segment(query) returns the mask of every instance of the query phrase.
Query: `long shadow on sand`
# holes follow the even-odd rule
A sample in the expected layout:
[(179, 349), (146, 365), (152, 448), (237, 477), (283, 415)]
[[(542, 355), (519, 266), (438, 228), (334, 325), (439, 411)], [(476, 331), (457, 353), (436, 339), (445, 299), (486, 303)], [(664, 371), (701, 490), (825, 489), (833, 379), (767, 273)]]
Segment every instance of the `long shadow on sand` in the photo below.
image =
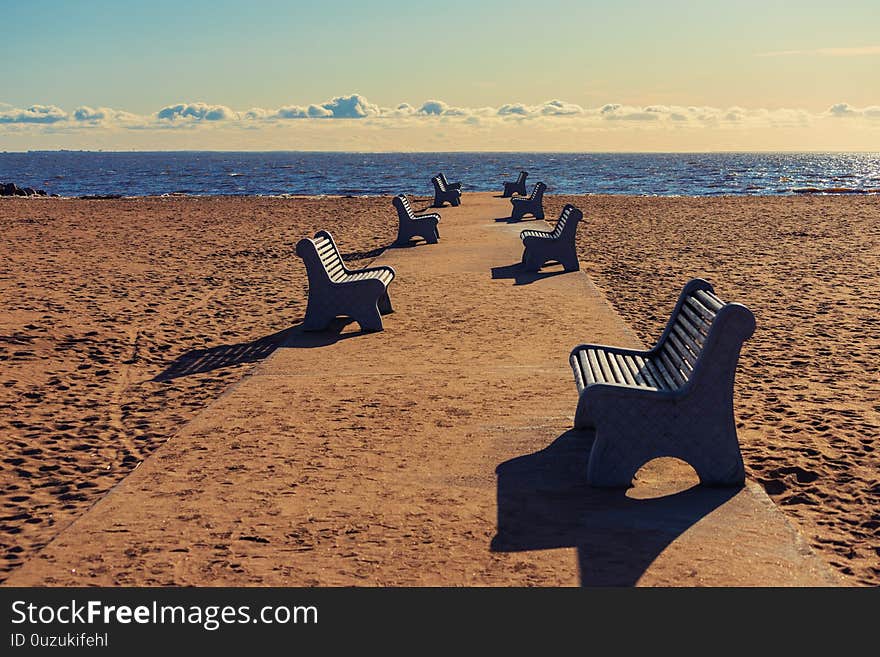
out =
[(492, 273), (492, 279), (513, 279), (515, 286), (530, 284), (539, 280), (567, 273), (563, 270), (531, 272), (525, 270), (520, 262), (505, 266), (493, 267), (491, 271)]
[(633, 586), (662, 551), (687, 529), (740, 492), (741, 488), (712, 488), (696, 486), (674, 494), (651, 499), (632, 499), (622, 490), (594, 489), (585, 484), (586, 467), (594, 435), (588, 431), (568, 431), (543, 450), (504, 462), (496, 468), (498, 520), (497, 533), (491, 544), (491, 550), (497, 552), (513, 552), (571, 547), (577, 547), (581, 586)]
[(353, 320), (346, 318), (337, 318), (326, 331), (308, 332), (302, 330), (300, 324), (276, 333), (250, 342), (193, 350), (180, 356), (152, 380), (160, 382), (240, 364), (261, 362), (278, 348), (314, 348), (326, 346), (342, 340), (361, 335), (360, 331), (356, 332), (342, 333)]
[(498, 217), (493, 219), (497, 223), (503, 223), (514, 224), (531, 222), (538, 221), (546, 221), (543, 219), (539, 219), (535, 217), (529, 217), (517, 219), (509, 216), (507, 217)]

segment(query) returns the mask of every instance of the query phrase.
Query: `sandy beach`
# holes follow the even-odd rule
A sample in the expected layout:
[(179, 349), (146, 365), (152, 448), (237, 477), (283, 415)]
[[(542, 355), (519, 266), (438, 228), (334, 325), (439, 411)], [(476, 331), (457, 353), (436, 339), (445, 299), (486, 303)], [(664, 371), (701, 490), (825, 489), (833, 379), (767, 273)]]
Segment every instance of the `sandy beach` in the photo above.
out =
[[(2, 253), (0, 336), (2, 426), (8, 446), (0, 470), (4, 508), (0, 540), (6, 574), (36, 552), (272, 349), (272, 335), (300, 321), (306, 304), (305, 271), (293, 250), (297, 239), (323, 227), (332, 230), (343, 253), (355, 263), (365, 264), (393, 239), (397, 224), (388, 198), (322, 198), (152, 198), (99, 201), (17, 198), (0, 202), (0, 221), (6, 237)], [(877, 438), (880, 433), (880, 381), (877, 374), (880, 242), (878, 197), (691, 198), (547, 197), (548, 218), (556, 216), (565, 201), (577, 204), (586, 216), (579, 235), (579, 254), (585, 270), (646, 344), (657, 337), (684, 280), (697, 275), (711, 280), (723, 298), (747, 303), (757, 315), (758, 330), (743, 352), (735, 399), (746, 473), (761, 484), (816, 548), (851, 584), (880, 584), (880, 531)], [(229, 344), (225, 366), (192, 374), (199, 350)], [(424, 198), (414, 199), (417, 210), (427, 205)]]

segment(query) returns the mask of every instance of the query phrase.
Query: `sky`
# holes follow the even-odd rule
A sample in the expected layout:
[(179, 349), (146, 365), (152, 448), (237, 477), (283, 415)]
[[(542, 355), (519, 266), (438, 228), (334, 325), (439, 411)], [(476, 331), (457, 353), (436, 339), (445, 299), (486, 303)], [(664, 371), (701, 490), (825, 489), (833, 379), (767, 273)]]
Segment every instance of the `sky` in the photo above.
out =
[(120, 3), (101, 0), (0, 0), (4, 26), (0, 49), (0, 149), (184, 150), (513, 151), (646, 151), (839, 150), (880, 151), (880, 4), (877, 0), (801, 1), (756, 0), (635, 2), (479, 0), (430, 2), (390, 0), (315, 2), (271, 0)]

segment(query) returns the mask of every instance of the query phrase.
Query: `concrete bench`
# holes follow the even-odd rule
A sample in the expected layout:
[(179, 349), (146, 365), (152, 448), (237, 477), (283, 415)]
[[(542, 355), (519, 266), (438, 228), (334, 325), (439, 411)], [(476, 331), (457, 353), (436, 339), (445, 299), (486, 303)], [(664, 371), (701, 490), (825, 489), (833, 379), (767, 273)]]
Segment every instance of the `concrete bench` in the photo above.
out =
[(393, 198), (392, 202), (398, 213), (399, 224), (396, 244), (407, 244), (413, 237), (422, 236), (428, 243), (437, 244), (439, 237), (438, 224), (440, 220), (440, 215), (436, 213), (418, 215), (414, 213), (408, 200), (405, 195), (401, 194)]
[(462, 187), (462, 182), (449, 182), (443, 172), (440, 172), (438, 175), (443, 183), (447, 189), (456, 189), (460, 191)]
[(381, 315), (393, 312), (387, 289), (395, 275), (394, 269), (387, 266), (374, 267), (357, 270), (348, 270), (330, 233), (323, 230), (316, 233), (314, 237), (301, 239), (296, 246), (296, 253), (305, 263), (308, 280), (308, 304), (302, 328), (307, 331), (325, 330), (338, 315), (350, 317), (358, 323), (362, 331), (379, 331), (383, 329)]
[(433, 207), (442, 207), (447, 201), (453, 206), (459, 206), (461, 194), (460, 189), (452, 188), (447, 187), (440, 175), (436, 175), (431, 179), (434, 190), (434, 200)]
[(520, 233), (524, 248), (522, 262), (526, 271), (539, 271), (547, 261), (554, 261), (563, 265), (565, 271), (576, 271), (580, 268), (575, 243), (576, 228), (583, 215), (581, 210), (568, 203), (563, 209), (552, 231), (525, 230)]
[(526, 197), (514, 197), (510, 199), (512, 206), (511, 219), (519, 220), (527, 214), (531, 214), (538, 219), (544, 219), (544, 213), (542, 204), (544, 191), (546, 190), (546, 185), (542, 182), (537, 182), (530, 195)]
[(528, 175), (527, 171), (521, 171), (516, 181), (514, 182), (504, 182), (503, 187), (503, 192), (502, 197), (506, 198), (518, 194), (525, 197), (527, 193), (525, 182)]
[(703, 279), (692, 279), (683, 289), (658, 344), (647, 352), (597, 345), (580, 345), (571, 350), (570, 361), (579, 395), (574, 422), (575, 429), (594, 428), (596, 434), (588, 465), (587, 480), (592, 486), (627, 487), (641, 466), (653, 458), (667, 456), (682, 459), (693, 467), (704, 485), (742, 485), (745, 476), (733, 412), (733, 391), (736, 368), (742, 343), (754, 333), (755, 319), (751, 311), (741, 304), (723, 302), (714, 293), (712, 286)]

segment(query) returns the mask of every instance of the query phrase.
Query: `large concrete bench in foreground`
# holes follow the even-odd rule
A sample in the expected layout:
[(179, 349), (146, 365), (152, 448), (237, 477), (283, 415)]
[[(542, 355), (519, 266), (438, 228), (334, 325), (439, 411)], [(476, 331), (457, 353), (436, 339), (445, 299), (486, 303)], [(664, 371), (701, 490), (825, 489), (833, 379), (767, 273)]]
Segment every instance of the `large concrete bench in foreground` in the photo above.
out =
[(725, 303), (716, 296), (711, 285), (703, 279), (692, 279), (683, 289), (664, 332), (654, 349), (643, 351), (588, 344), (575, 347), (569, 356), (579, 394), (574, 423), (575, 429), (594, 428), (596, 434), (588, 465), (587, 480), (593, 486), (626, 487), (642, 465), (657, 457), (674, 457), (684, 460), (693, 467), (704, 485), (741, 485), (746, 477), (737, 437), (732, 398), (735, 373), (741, 347), (755, 330), (755, 319), (748, 307), (735, 303)]

